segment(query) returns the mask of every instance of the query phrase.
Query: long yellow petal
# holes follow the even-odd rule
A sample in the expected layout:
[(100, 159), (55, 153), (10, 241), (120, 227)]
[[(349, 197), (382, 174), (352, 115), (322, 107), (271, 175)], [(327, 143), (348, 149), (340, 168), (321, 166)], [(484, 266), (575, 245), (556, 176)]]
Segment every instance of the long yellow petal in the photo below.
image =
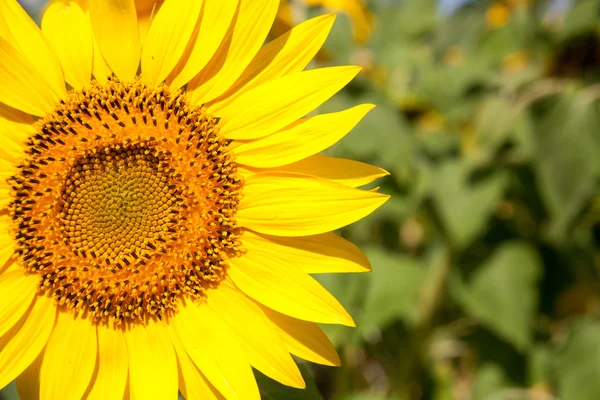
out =
[(0, 103), (0, 138), (5, 139), (13, 144), (18, 144), (23, 145), (29, 136), (37, 131), (33, 125), (34, 121), (30, 115), (22, 111), (8, 106), (4, 104)]
[(76, 1), (66, 1), (54, 2), (49, 5), (43, 16), (42, 23), (42, 30), (45, 36), (49, 41), (61, 62), (66, 82), (76, 89), (80, 89), (90, 83), (92, 73), (93, 55), (93, 39), (89, 19)]
[(366, 216), (383, 204), (389, 196), (348, 187), (328, 180), (306, 175), (278, 172), (252, 175), (245, 180), (243, 195), (236, 218), (240, 226), (262, 233), (280, 236), (303, 236), (323, 233), (341, 228)]
[(200, 371), (189, 357), (186, 350), (173, 325), (170, 324), (166, 327), (176, 352), (179, 369), (179, 389), (186, 400), (221, 400), (225, 399)]
[[(57, 99), (65, 98), (66, 92), (63, 73), (59, 60), (42, 34), (41, 30), (18, 3), (16, 0), (0, 0), (0, 32), (1, 37), (6, 40), (14, 47), (39, 75), (44, 82), (44, 86), (49, 88), (52, 94), (51, 97)], [(6, 58), (0, 57), (4, 62)], [(5, 76), (2, 72), (0, 76)]]
[[(107, 78), (113, 73), (110, 68), (106, 62), (98, 45), (97, 39), (93, 36), (93, 74), (94, 78), (100, 83), (103, 84), (107, 82)], [(91, 28), (91, 21), (90, 17), (89, 10), (87, 14), (88, 22)]]
[(54, 94), (51, 88), (39, 73), (22, 54), (15, 49), (5, 39), (0, 38), (0, 76), (0, 102), (33, 115), (43, 116), (52, 111), (56, 103), (61, 99)]
[(0, 387), (4, 387), (22, 373), (38, 356), (46, 344), (53, 330), (57, 312), (52, 300), (46, 297), (39, 297), (36, 298), (26, 318), (14, 335), (6, 335), (0, 339)]
[(98, 354), (95, 373), (92, 379), (92, 384), (85, 397), (88, 400), (121, 399), (124, 397), (128, 374), (128, 351), (127, 346), (123, 332), (119, 329), (99, 325), (97, 326), (98, 348)]
[(248, 91), (239, 97), (229, 105), (220, 111), (219, 116), (222, 124), (221, 133), (227, 138), (244, 140), (255, 139), (267, 136), (291, 124), (315, 109), (341, 89), (357, 75), (361, 67), (331, 67), (301, 72), (276, 79)]
[(272, 41), (263, 46), (238, 79), (226, 93), (209, 106), (209, 111), (214, 114), (229, 104), (243, 93), (268, 81), (293, 73), (302, 71), (314, 57), (322, 46), (334, 23), (335, 15), (323, 15), (304, 22)]
[(251, 365), (267, 376), (285, 385), (298, 388), (305, 388), (306, 386), (299, 369), (271, 324), (259, 307), (242, 293), (231, 285), (222, 283), (218, 288), (209, 292), (207, 304), (219, 315), (224, 319), (237, 336), (242, 346), (243, 351)]
[(166, 0), (154, 18), (148, 32), (141, 55), (142, 77), (148, 84), (155, 85), (162, 82), (176, 66), (184, 52), (193, 32), (204, 2), (203, 0)]
[(190, 302), (182, 306), (179, 313), (174, 319), (173, 326), (182, 342), (189, 356), (202, 373), (227, 400), (240, 399), (259, 400), (260, 396), (257, 385), (250, 366), (242, 351), (239, 341), (231, 330), (219, 316), (207, 306)]
[(297, 237), (286, 237), (258, 234), (247, 230), (243, 235), (244, 247), (267, 253), (271, 256), (293, 264), (308, 274), (331, 273), (358, 273), (371, 271), (371, 266), (366, 256), (355, 245), (331, 232), (317, 235)]
[[(352, 187), (359, 187), (370, 183), (379, 178), (389, 175), (389, 172), (378, 167), (357, 161), (347, 159), (330, 157), (317, 154), (291, 164), (273, 168), (269, 168), (270, 172), (275, 171), (309, 175), (331, 180), (344, 185)], [(246, 167), (238, 167), (238, 172), (245, 177), (255, 174), (265, 172), (265, 169)]]
[(236, 157), (236, 162), (245, 165), (262, 168), (271, 168), (293, 163), (324, 150), (337, 142), (359, 123), (366, 114), (376, 106), (369, 104), (363, 104), (344, 111), (311, 117), (300, 120), (284, 129), (269, 136), (237, 146), (233, 151)]
[(39, 279), (31, 275), (25, 275), (23, 269), (19, 268), (13, 271), (9, 271), (0, 276), (0, 293), (3, 293), (0, 297), (0, 337), (8, 331), (17, 323), (26, 312), (31, 304), (36, 293)]
[(97, 346), (96, 328), (89, 320), (73, 316), (71, 312), (59, 312), (56, 325), (47, 343), (40, 373), (40, 399), (44, 400), (55, 399), (59, 400), (68, 399), (78, 399), (82, 398), (92, 378), (96, 362)]
[(270, 253), (261, 251), (253, 247), (248, 247), (243, 255), (229, 260), (230, 267), (227, 272), (235, 284), (240, 290), (250, 297), (266, 306), (285, 314), (304, 320), (322, 323), (335, 324), (354, 326), (353, 320), (340, 303), (333, 296), (308, 274), (286, 261), (273, 257)]
[(127, 343), (129, 359), (129, 380), (130, 392), (138, 399), (176, 399), (178, 391), (177, 363), (174, 349), (168, 334), (162, 322), (151, 321), (145, 326), (138, 324), (133, 324), (131, 328), (124, 333)]
[(90, 17), (95, 38), (105, 60), (113, 72), (123, 81), (132, 81), (136, 75), (140, 61), (141, 47), (135, 5), (133, 0), (89, 0)]
[(332, 366), (337, 366), (341, 365), (339, 357), (334, 347), (322, 330), (315, 323), (304, 321), (284, 315), (269, 308), (259, 304), (265, 315), (271, 320), (288, 349), (293, 354), (308, 361), (320, 364)]
[(234, 16), (239, 4), (239, 0), (221, 0), (219, 1), (204, 1), (204, 5), (199, 22), (196, 27), (196, 31), (188, 45), (183, 56), (167, 81), (172, 88), (179, 88), (183, 86), (187, 83), (203, 69), (211, 59), (223, 41), (226, 34), (232, 23)]
[(189, 84), (190, 97), (193, 104), (204, 104), (216, 98), (225, 92), (239, 77), (263, 44), (277, 12), (279, 0), (240, 0), (239, 10), (235, 24), (213, 58), (206, 66)]

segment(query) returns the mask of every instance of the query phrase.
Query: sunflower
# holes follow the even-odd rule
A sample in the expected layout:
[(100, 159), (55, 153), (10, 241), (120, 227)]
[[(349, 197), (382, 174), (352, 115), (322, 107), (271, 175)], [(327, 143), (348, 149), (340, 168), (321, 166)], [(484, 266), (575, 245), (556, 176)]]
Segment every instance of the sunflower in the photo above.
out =
[(354, 66), (303, 70), (324, 42), (335, 18), (329, 14), (309, 20), (263, 46), (278, 8), (279, 0), (166, 0), (152, 18), (145, 39), (141, 40), (134, 0), (55, 1), (45, 11), (40, 30), (14, 0), (0, 0), (0, 221), (0, 389), (15, 379), (21, 398), (63, 399), (176, 398), (179, 390), (187, 399), (258, 399), (259, 394), (252, 367), (285, 385), (301, 388), (304, 382), (291, 354), (323, 365), (339, 365), (338, 355), (316, 323), (355, 325), (348, 313), (310, 274), (369, 271), (369, 262), (355, 246), (330, 232), (368, 215), (388, 199), (374, 190), (356, 189), (387, 173), (363, 163), (317, 155), (352, 129), (373, 106), (368, 104), (329, 114), (306, 116), (347, 84), (360, 70)]

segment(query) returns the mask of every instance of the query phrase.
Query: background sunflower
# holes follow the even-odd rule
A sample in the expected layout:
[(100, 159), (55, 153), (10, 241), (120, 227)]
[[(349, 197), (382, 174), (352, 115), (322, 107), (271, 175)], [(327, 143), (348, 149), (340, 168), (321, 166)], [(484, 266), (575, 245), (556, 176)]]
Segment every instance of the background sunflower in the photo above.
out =
[[(360, 63), (366, 71), (318, 112), (337, 110), (365, 102), (379, 105), (347, 137), (325, 154), (365, 161), (391, 171), (391, 176), (379, 181), (383, 192), (392, 194), (391, 200), (366, 220), (341, 230), (342, 235), (366, 250), (374, 271), (360, 276), (323, 275), (318, 278), (354, 316), (359, 328), (324, 327), (343, 359), (340, 369), (300, 365), (308, 387), (304, 392), (286, 388), (259, 374), (260, 391), (265, 399), (403, 400), (563, 399), (568, 400), (596, 399), (600, 390), (600, 198), (598, 189), (600, 137), (600, 0), (549, 1), (365, 0), (372, 27), (366, 41), (356, 40), (356, 26), (344, 11), (337, 19), (318, 65)], [(288, 1), (295, 24), (322, 11), (326, 2)], [(13, 399), (10, 387), (0, 394), (0, 398)]]

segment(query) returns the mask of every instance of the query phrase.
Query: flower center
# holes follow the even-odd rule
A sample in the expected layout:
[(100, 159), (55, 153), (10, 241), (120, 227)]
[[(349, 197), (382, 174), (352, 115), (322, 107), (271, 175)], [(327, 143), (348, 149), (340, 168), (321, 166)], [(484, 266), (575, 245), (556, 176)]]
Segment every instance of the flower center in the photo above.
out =
[(219, 135), (218, 120), (199, 108), (190, 108), (182, 94), (170, 92), (166, 86), (151, 89), (139, 82), (128, 84), (111, 79), (105, 86), (94, 82), (90, 88), (74, 92), (51, 113), (38, 123), (39, 132), (27, 143), (26, 158), (10, 181), (15, 196), (10, 206), (18, 252), (25, 270), (40, 276), (40, 290), (54, 297), (66, 309), (81, 311), (96, 323), (112, 319), (119, 323), (164, 316), (175, 309), (181, 297), (201, 299), (207, 289), (218, 284), (226, 274), (227, 259), (239, 251), (234, 218), (239, 199), (240, 187), (235, 164), (228, 151), (228, 142)]

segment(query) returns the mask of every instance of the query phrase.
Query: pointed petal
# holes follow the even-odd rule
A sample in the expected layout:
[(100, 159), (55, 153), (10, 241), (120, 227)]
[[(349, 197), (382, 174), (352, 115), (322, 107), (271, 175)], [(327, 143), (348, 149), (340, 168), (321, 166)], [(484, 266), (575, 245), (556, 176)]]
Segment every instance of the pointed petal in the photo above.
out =
[(99, 325), (97, 326), (98, 348), (98, 354), (95, 371), (92, 379), (92, 383), (85, 398), (89, 400), (122, 399), (124, 395), (128, 374), (128, 351), (127, 346), (123, 332), (119, 329)]
[(303, 119), (269, 136), (253, 141), (241, 144), (232, 151), (236, 157), (236, 162), (245, 165), (262, 168), (272, 168), (293, 163), (313, 155), (326, 149), (340, 140), (358, 124), (367, 113), (376, 106), (369, 104), (363, 104), (344, 111), (328, 114), (324, 114)]
[(226, 107), (220, 111), (219, 115), (222, 119), (221, 133), (227, 138), (244, 140), (255, 139), (267, 136), (291, 124), (315, 109), (340, 90), (358, 74), (360, 67), (330, 67), (301, 72), (270, 81), (246, 92)]
[(0, 275), (0, 292), (3, 296), (0, 296), (0, 337), (7, 332), (17, 323), (26, 312), (31, 304), (36, 293), (39, 279), (33, 275), (25, 275), (22, 268), (18, 268)]
[(5, 336), (0, 339), (0, 387), (3, 387), (19, 376), (28, 366), (34, 362), (48, 341), (54, 327), (57, 312), (56, 308), (51, 299), (42, 296), (38, 296), (30, 309), (26, 318), (22, 324), (14, 334)]
[(185, 51), (183, 56), (167, 81), (172, 88), (179, 88), (185, 85), (203, 69), (211, 59), (223, 41), (233, 21), (234, 16), (238, 8), (239, 0), (222, 0), (220, 1), (205, 1), (199, 22), (196, 27), (195, 32)]
[(23, 153), (17, 157), (11, 156), (12, 151), (17, 151), (17, 147), (23, 149), (26, 141), (30, 135), (34, 134), (37, 131), (33, 125), (34, 121), (30, 115), (22, 111), (8, 106), (4, 104), (0, 103), (0, 139), (7, 143), (9, 150), (5, 151), (0, 150), (1, 157), (8, 161), (20, 161), (23, 156)]
[(331, 232), (317, 235), (297, 237), (286, 237), (258, 234), (247, 230), (243, 235), (244, 247), (255, 249), (268, 253), (275, 258), (291, 263), (305, 272), (310, 274), (329, 273), (358, 273), (371, 271), (371, 266), (366, 256), (355, 245)]
[(113, 72), (123, 81), (132, 81), (136, 75), (140, 61), (141, 47), (135, 5), (133, 0), (89, 0), (90, 16), (94, 35), (104, 58)]
[(308, 274), (286, 261), (274, 257), (269, 253), (245, 243), (242, 238), (243, 247), (247, 250), (242, 256), (230, 259), (228, 273), (232, 280), (239, 289), (250, 297), (266, 306), (285, 314), (304, 320), (322, 323), (335, 324), (354, 326), (353, 320), (340, 303), (333, 296)]
[[(93, 76), (99, 83), (103, 84), (107, 82), (107, 78), (112, 75), (112, 71), (106, 62), (98, 45), (98, 43), (95, 37), (93, 37)], [(87, 16), (89, 21), (90, 16), (88, 12)], [(90, 22), (89, 22), (91, 27), (91, 20)]]
[(88, 320), (81, 318), (76, 318), (69, 312), (59, 312), (56, 325), (48, 341), (42, 363), (40, 375), (40, 398), (44, 400), (55, 399), (78, 399), (82, 398), (92, 378), (96, 362), (97, 350), (97, 339), (95, 326)]
[(182, 306), (180, 312), (174, 320), (174, 328), (179, 336), (190, 358), (209, 381), (227, 400), (240, 399), (259, 400), (260, 398), (257, 385), (250, 366), (244, 356), (238, 340), (232, 331), (218, 315), (207, 306), (189, 302), (184, 306)]
[(209, 111), (215, 114), (243, 93), (268, 81), (293, 73), (302, 71), (310, 62), (322, 46), (333, 25), (336, 16), (331, 14), (317, 17), (304, 22), (272, 41), (263, 46), (238, 79), (226, 93), (209, 106)]
[(23, 55), (14, 48), (4, 39), (0, 38), (0, 76), (0, 101), (11, 107), (24, 111), (33, 115), (43, 116), (52, 111), (59, 97), (55, 95), (50, 87), (39, 73), (29, 62)]
[(281, 340), (269, 321), (259, 307), (236, 288), (223, 282), (219, 288), (208, 293), (208, 306), (224, 319), (237, 336), (242, 346), (243, 351), (251, 365), (267, 376), (285, 385), (298, 388), (306, 387), (300, 371)]
[(213, 58), (207, 65), (189, 84), (190, 98), (193, 104), (197, 105), (209, 102), (224, 93), (239, 77), (263, 44), (274, 19), (280, 0), (240, 0), (239, 12), (234, 25)]
[[(319, 154), (315, 154), (302, 160), (286, 165), (274, 168), (269, 168), (269, 172), (283, 172), (310, 175), (333, 181), (351, 187), (358, 187), (366, 185), (379, 178), (389, 175), (389, 172), (377, 167), (357, 161), (347, 159), (324, 156)], [(247, 177), (253, 174), (265, 172), (264, 169), (249, 167), (244, 168), (238, 168), (238, 172)], [(235, 162), (240, 162), (237, 158)]]
[(282, 339), (291, 353), (308, 361), (320, 364), (332, 366), (337, 366), (341, 365), (339, 357), (334, 347), (324, 333), (315, 323), (299, 320), (277, 312), (269, 308), (259, 304), (265, 315), (269, 318), (276, 328)]
[(149, 29), (141, 55), (142, 78), (152, 86), (162, 82), (176, 66), (184, 52), (193, 32), (204, 1), (200, 0), (167, 0), (156, 14)]
[(169, 324), (167, 329), (175, 350), (178, 362), (179, 370), (179, 389), (186, 400), (221, 400), (225, 399), (200, 371), (189, 357), (186, 350), (173, 325)]
[(324, 179), (298, 174), (272, 172), (268, 173), (252, 175), (244, 181), (243, 195), (236, 218), (239, 225), (261, 233), (282, 236), (304, 236), (322, 233), (341, 228), (366, 216), (383, 204), (390, 196), (352, 188)]
[(129, 357), (129, 377), (130, 393), (135, 394), (135, 398), (144, 399), (173, 399), (177, 397), (178, 390), (177, 379), (177, 365), (175, 353), (170, 339), (162, 322), (151, 321), (145, 326), (138, 324), (133, 324), (129, 330), (125, 332)]
[[(20, 5), (14, 0), (0, 0), (0, 37), (8, 41), (21, 55), (38, 75), (43, 82), (45, 87), (49, 88), (52, 98), (59, 99), (64, 98), (66, 91), (62, 69), (59, 60), (42, 34), (41, 30)], [(4, 61), (6, 58), (0, 57)]]
[(77, 2), (71, 1), (52, 2), (44, 13), (42, 21), (42, 31), (56, 53), (62, 65), (66, 82), (76, 89), (80, 89), (90, 83), (92, 73), (93, 53), (93, 47), (91, 27), (88, 18)]

